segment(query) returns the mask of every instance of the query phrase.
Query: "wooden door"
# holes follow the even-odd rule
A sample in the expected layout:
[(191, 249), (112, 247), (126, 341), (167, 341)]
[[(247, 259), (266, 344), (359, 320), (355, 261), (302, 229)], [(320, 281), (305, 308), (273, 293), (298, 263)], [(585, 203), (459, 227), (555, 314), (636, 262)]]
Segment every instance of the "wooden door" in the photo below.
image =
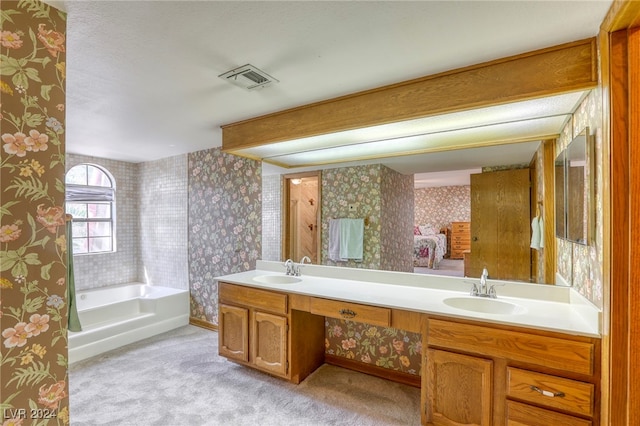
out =
[(249, 340), (248, 327), (248, 320), (249, 316), (248, 309), (223, 304), (219, 304), (219, 330), (218, 334), (219, 342), (219, 354), (228, 358), (248, 362), (249, 358), (248, 344)]
[(469, 270), (465, 273), (470, 277), (480, 277), (484, 267), (488, 268), (492, 277), (496, 274), (495, 267), (497, 256), (497, 218), (495, 214), (495, 175), (492, 173), (481, 173), (470, 175), (471, 193), (471, 250), (469, 264)]
[(448, 426), (465, 425), (490, 426), (492, 419), (492, 401), (493, 389), (492, 385), (493, 361), (486, 359), (434, 349), (427, 349), (427, 396), (426, 400), (427, 424), (432, 425), (444, 425)]
[(471, 250), (468, 276), (473, 277), (480, 277), (483, 268), (487, 267), (490, 278), (523, 281), (531, 281), (531, 250), (529, 246), (531, 234), (530, 217), (530, 184), (529, 169), (518, 169), (483, 173), (471, 175)]
[(284, 176), (283, 213), (282, 260), (291, 259), (297, 262), (307, 255), (314, 264), (319, 263), (320, 241), (320, 234), (318, 226), (320, 214), (320, 177), (319, 172), (307, 172)]
[(283, 376), (287, 374), (287, 318), (257, 311), (254, 314), (252, 338), (252, 343), (253, 363), (260, 369)]

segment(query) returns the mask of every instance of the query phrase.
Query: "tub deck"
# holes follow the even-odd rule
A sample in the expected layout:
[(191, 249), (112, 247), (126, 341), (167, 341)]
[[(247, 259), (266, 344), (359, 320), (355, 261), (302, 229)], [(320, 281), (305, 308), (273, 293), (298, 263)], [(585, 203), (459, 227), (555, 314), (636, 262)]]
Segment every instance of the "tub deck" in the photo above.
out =
[(78, 313), (82, 328), (80, 332), (69, 332), (69, 364), (73, 363), (170, 330), (188, 324), (189, 320), (189, 291), (155, 286), (149, 286), (139, 283), (107, 287), (99, 289), (77, 292)]

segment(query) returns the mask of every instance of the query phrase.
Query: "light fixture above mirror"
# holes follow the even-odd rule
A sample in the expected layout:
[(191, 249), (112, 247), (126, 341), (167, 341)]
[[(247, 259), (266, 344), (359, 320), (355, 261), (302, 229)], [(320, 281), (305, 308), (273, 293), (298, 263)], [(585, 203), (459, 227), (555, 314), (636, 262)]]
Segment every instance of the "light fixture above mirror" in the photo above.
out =
[(263, 160), (272, 164), (288, 168), (322, 165), (424, 153), (552, 138), (556, 137), (575, 109), (588, 92), (577, 91), (553, 96), (481, 108), (393, 123), (262, 145), (238, 150), (235, 154)]

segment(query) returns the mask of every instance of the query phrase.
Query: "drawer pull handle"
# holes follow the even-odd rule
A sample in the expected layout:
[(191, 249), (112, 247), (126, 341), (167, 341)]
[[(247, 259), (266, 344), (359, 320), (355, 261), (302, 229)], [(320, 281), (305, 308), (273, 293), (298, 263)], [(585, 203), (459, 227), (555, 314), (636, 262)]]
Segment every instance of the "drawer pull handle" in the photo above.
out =
[(341, 309), (339, 312), (339, 313), (343, 318), (347, 319), (354, 318), (357, 314), (353, 310), (347, 309)]
[(545, 396), (550, 397), (565, 397), (565, 393), (561, 392), (554, 392), (543, 390), (531, 384), (530, 388), (535, 391)]

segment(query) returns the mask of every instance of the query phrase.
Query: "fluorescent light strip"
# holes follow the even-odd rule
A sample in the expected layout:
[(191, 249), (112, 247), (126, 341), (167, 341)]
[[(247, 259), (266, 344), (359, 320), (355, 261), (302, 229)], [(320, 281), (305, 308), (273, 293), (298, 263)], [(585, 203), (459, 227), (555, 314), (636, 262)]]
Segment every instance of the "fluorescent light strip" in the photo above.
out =
[(513, 103), (428, 117), (383, 125), (323, 135), (264, 145), (243, 150), (243, 152), (259, 158), (271, 158), (287, 154), (297, 153), (322, 148), (330, 148), (367, 142), (378, 141), (418, 135), (470, 128), (480, 126), (539, 118), (564, 114), (572, 113), (578, 103), (584, 96), (585, 92), (572, 92), (572, 93)]
[(559, 115), (551, 117), (476, 127), (442, 132), (431, 134), (406, 137), (327, 148), (322, 148), (300, 152), (273, 156), (264, 159), (291, 166), (297, 166), (349, 161), (395, 155), (407, 155), (420, 152), (437, 151), (447, 149), (479, 146), (487, 143), (496, 144), (512, 142), (529, 138), (533, 139), (545, 135), (557, 134), (570, 115)]

